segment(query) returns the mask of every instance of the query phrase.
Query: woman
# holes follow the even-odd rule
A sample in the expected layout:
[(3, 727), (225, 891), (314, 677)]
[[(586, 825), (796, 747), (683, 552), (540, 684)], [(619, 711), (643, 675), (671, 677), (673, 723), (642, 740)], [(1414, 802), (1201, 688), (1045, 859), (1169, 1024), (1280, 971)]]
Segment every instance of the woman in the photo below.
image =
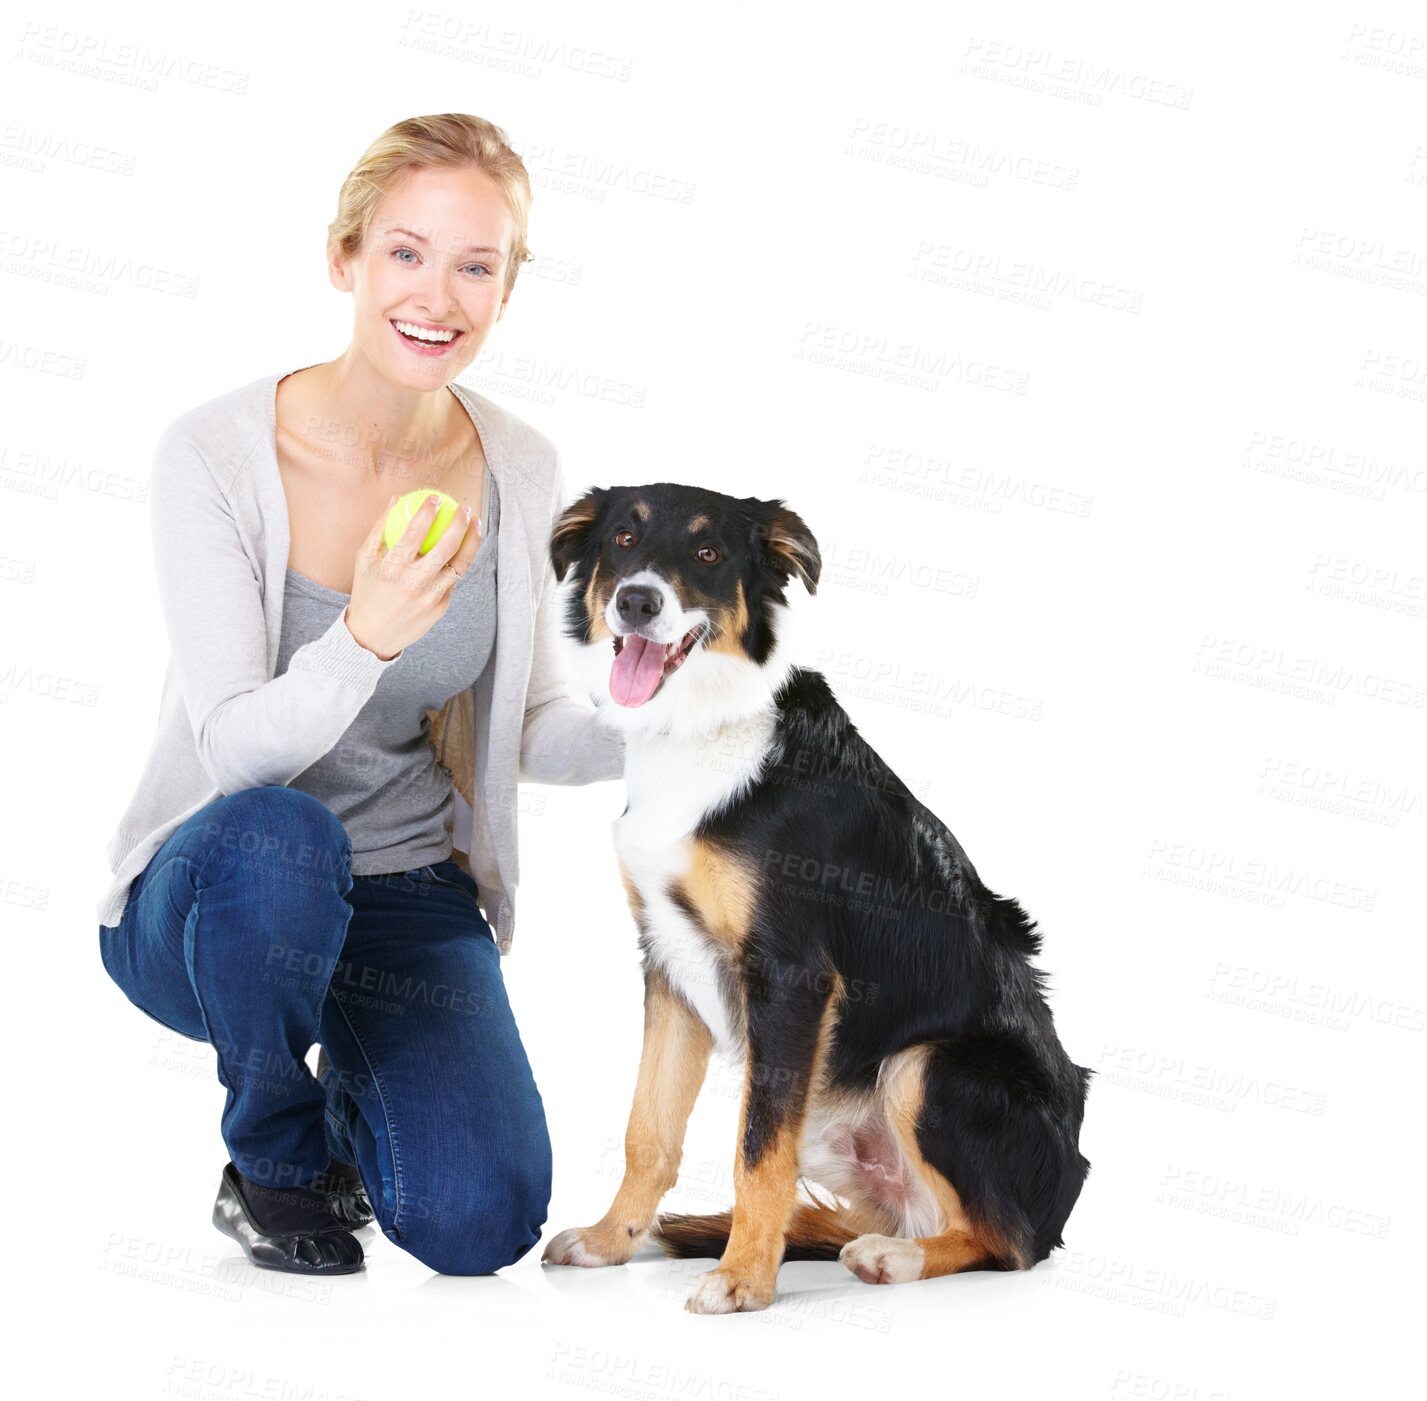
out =
[[(113, 883), (98, 907), (103, 965), (132, 1002), (175, 1032), (212, 1043), (227, 1098), (220, 1125), (228, 1154), (212, 1219), (259, 1265), (298, 1273), (339, 1274), (362, 1267), (363, 1249), (349, 1229), (375, 1216), (387, 1236), (440, 1273), (489, 1273), (527, 1253), (547, 1215), (552, 1162), (543, 1106), (507, 1000), (499, 964), (514, 935), (517, 779), (583, 784), (621, 774), (623, 744), (567, 693), (554, 664), (549, 534), (566, 492), (554, 444), (510, 412), (453, 384), (503, 314), (526, 250), (529, 177), (499, 128), (474, 116), (450, 114), (399, 122), (374, 143), (344, 183), (328, 238), (329, 277), (353, 298), (353, 340), (336, 360), (262, 378), (179, 417), (160, 438), (151, 485), (153, 539), (161, 603), (173, 651), (156, 736), (136, 793), (108, 847)], [(417, 553), (436, 516), (429, 499), (389, 550), (381, 539), (390, 501), (418, 487), (444, 490), (463, 507), (429, 551)], [(304, 1062), (317, 1042), (324, 1049), (320, 1083)]]

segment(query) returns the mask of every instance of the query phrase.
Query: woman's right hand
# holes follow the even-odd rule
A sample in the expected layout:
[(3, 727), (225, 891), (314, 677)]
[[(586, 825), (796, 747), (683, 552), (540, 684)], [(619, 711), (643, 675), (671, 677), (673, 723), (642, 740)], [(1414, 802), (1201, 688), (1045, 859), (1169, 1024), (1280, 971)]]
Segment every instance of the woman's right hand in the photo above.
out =
[(412, 517), (402, 535), (388, 551), (382, 544), (389, 505), (384, 509), (357, 553), (351, 600), (345, 611), (346, 626), (358, 643), (384, 661), (392, 660), (408, 645), (421, 637), (443, 616), (449, 604), (452, 589), (471, 564), (482, 539), (470, 507), (461, 505), (436, 544), (423, 556), (416, 554), (437, 516), (438, 499), (432, 494)]

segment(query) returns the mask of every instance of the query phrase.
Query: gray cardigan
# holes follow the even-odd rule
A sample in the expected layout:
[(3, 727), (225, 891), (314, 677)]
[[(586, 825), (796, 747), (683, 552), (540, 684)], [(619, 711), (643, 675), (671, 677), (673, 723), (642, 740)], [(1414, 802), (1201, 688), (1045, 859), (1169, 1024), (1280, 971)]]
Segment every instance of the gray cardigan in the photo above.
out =
[[(177, 418), (160, 436), (151, 477), (150, 509), (156, 576), (171, 652), (154, 739), (139, 784), (107, 848), (113, 880), (97, 907), (101, 925), (119, 924), (131, 882), (179, 824), (217, 797), (256, 786), (285, 785), (329, 751), (372, 694), (387, 663), (355, 642), (341, 612), (326, 633), (295, 651), (285, 674), (275, 677), (290, 540), (287, 501), (276, 456), (276, 388), (283, 371), (224, 394)], [(567, 501), (558, 452), (550, 438), (480, 394), (452, 385), (475, 423), (500, 495), (496, 642), (492, 657), (475, 683), (431, 715), (433, 744), (456, 789), (453, 859), (471, 871), (502, 955), (511, 949), (518, 878), (517, 782), (582, 784), (623, 774), (624, 740), (598, 723), (595, 708), (570, 697), (555, 654), (555, 579), (547, 554), (551, 527)]]

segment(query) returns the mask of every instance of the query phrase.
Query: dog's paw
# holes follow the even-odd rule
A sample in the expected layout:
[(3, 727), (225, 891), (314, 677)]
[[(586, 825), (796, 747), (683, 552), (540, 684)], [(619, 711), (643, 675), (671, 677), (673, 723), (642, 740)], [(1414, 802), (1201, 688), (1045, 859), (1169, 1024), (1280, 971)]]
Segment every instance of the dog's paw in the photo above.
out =
[(842, 1248), (838, 1257), (845, 1266), (865, 1282), (876, 1284), (897, 1283), (920, 1279), (924, 1261), (924, 1251), (914, 1240), (873, 1234), (856, 1237)]
[(758, 1311), (767, 1308), (773, 1300), (775, 1291), (771, 1284), (760, 1285), (745, 1277), (716, 1269), (701, 1276), (695, 1283), (686, 1301), (685, 1308), (690, 1312), (702, 1314), (717, 1314)]
[(587, 1267), (599, 1267), (626, 1263), (633, 1253), (639, 1242), (626, 1235), (622, 1240), (603, 1231), (598, 1227), (566, 1229), (552, 1238), (542, 1255), (542, 1262)]

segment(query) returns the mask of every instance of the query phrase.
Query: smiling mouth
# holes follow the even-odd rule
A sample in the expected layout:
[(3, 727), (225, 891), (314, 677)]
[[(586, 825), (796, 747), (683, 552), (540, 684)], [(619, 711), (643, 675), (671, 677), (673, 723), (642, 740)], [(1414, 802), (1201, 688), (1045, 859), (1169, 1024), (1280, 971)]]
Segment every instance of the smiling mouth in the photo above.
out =
[(666, 679), (682, 665), (702, 635), (708, 631), (708, 623), (699, 623), (689, 630), (677, 644), (653, 642), (636, 634), (615, 635), (613, 642), (614, 658), (610, 675), (609, 687), (612, 698), (621, 705), (635, 707), (645, 704), (655, 695)]
[(411, 347), (429, 353), (440, 353), (453, 346), (465, 333), (452, 327), (439, 330), (421, 327), (416, 324), (392, 318), (389, 323), (400, 338)]

